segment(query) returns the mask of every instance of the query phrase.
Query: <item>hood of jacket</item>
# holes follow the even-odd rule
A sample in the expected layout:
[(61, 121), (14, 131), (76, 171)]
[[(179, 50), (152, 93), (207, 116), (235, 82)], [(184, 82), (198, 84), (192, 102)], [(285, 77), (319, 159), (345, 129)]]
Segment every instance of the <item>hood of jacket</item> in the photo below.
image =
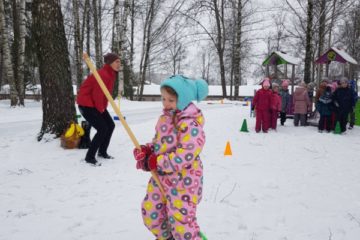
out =
[(305, 93), (306, 93), (307, 89), (303, 87), (297, 87), (294, 92), (294, 95), (299, 96)]
[(179, 110), (173, 111), (175, 110), (168, 110), (164, 109), (163, 112), (164, 115), (172, 118), (173, 114), (176, 114), (177, 123), (183, 119), (187, 119), (192, 118), (196, 120), (200, 118), (202, 118), (202, 120), (197, 122), (199, 122), (199, 124), (204, 125), (203, 116), (203, 115), (200, 109), (196, 107), (196, 105), (192, 103), (190, 103), (185, 109), (181, 111)]
[(331, 91), (325, 91), (321, 97), (320, 96), (319, 101), (325, 104), (327, 104), (331, 102), (332, 102), (332, 96)]

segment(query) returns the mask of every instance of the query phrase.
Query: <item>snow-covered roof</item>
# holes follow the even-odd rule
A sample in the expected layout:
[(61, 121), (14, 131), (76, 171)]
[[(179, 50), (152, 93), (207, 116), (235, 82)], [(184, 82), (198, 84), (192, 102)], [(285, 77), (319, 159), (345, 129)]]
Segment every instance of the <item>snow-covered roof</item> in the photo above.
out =
[(316, 63), (321, 64), (328, 64), (332, 61), (334, 61), (342, 63), (348, 63), (356, 65), (359, 63), (347, 53), (344, 50), (336, 48), (337, 47), (331, 47), (315, 61)]
[(330, 48), (332, 49), (337, 53), (343, 57), (344, 59), (345, 60), (350, 63), (357, 65), (359, 63), (347, 53), (343, 50), (339, 49), (335, 47)]
[[(283, 52), (279, 51), (274, 51), (268, 58), (267, 57), (263, 63), (263, 65), (271, 64), (275, 64), (276, 62), (276, 65), (288, 63), (286, 64), (292, 64), (296, 65), (300, 63), (301, 59), (291, 56)], [(277, 57), (281, 59), (276, 59)], [(279, 60), (281, 61), (278, 61)]]
[(301, 59), (291, 56), (285, 53), (279, 51), (275, 51), (276, 54), (278, 55), (290, 64), (292, 64), (296, 65), (300, 63)]

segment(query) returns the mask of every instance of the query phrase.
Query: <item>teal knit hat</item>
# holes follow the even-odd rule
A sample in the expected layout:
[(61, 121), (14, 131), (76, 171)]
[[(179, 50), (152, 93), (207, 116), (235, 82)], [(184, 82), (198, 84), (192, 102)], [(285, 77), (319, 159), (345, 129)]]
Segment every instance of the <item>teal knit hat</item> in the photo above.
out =
[(200, 101), (206, 98), (208, 94), (208, 85), (205, 80), (201, 79), (193, 80), (186, 77), (182, 75), (174, 75), (169, 78), (165, 80), (161, 83), (160, 88), (164, 86), (168, 86), (175, 90), (178, 96), (177, 103), (177, 109), (181, 110), (185, 109), (193, 100)]

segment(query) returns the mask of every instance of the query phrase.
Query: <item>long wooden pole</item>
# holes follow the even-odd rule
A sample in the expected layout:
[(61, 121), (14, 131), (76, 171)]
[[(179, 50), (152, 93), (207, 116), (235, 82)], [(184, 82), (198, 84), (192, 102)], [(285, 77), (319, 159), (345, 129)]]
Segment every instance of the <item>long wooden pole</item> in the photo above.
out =
[[(103, 92), (110, 103), (113, 109), (119, 118), (121, 122), (132, 141), (136, 148), (141, 149), (140, 145), (124, 118), (120, 111), (119, 107), (116, 105), (112, 97), (96, 69), (92, 62), (87, 53), (83, 53), (83, 58), (89, 68), (93, 74)], [(154, 180), (158, 186), (163, 196), (163, 199), (166, 199), (165, 191), (164, 191), (163, 187), (160, 182), (159, 178), (156, 172), (155, 171), (151, 171), (152, 176)]]

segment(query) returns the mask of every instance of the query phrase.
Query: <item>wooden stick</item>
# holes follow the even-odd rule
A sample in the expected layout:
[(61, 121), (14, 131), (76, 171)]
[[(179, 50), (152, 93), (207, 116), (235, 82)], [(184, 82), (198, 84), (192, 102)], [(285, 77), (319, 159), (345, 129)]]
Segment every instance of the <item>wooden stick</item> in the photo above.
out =
[[(140, 145), (124, 118), (120, 111), (119, 107), (116, 105), (112, 97), (96, 69), (92, 62), (87, 53), (83, 53), (83, 58), (86, 63), (93, 74), (103, 92), (110, 103), (113, 109), (119, 118), (121, 122), (132, 141), (136, 148), (141, 149)], [(152, 171), (151, 172), (152, 176), (159, 188), (163, 196), (163, 199), (166, 199), (165, 191), (164, 191), (163, 187), (160, 182), (159, 178), (156, 172), (154, 170)]]

